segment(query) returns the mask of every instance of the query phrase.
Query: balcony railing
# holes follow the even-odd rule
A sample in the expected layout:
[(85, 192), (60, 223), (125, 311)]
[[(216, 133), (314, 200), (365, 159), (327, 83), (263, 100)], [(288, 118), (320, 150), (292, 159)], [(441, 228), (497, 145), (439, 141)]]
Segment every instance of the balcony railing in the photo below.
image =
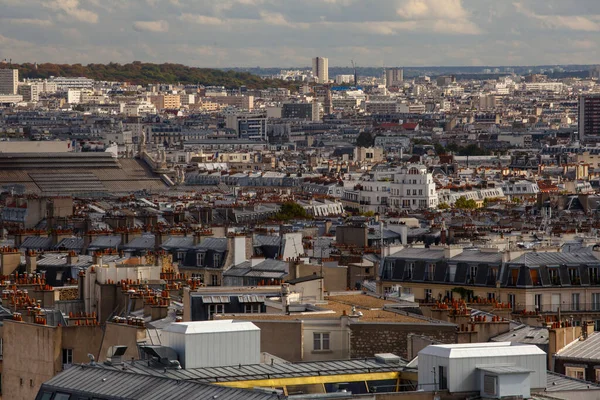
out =
[[(555, 304), (543, 304), (532, 308), (540, 313), (557, 313), (559, 308), (560, 308), (561, 313), (584, 312), (589, 312), (600, 313), (600, 303), (573, 303), (571, 304), (563, 303), (559, 305)], [(525, 307), (523, 305), (517, 304), (514, 311), (516, 313), (522, 312)]]

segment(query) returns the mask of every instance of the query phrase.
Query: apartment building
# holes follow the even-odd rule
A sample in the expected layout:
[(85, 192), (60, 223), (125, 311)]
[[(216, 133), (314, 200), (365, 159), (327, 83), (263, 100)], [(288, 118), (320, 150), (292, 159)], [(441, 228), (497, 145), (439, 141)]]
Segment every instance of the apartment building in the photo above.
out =
[(414, 164), (409, 164), (394, 174), (394, 180), (390, 186), (391, 194), (391, 204), (395, 209), (408, 210), (425, 209), (437, 207), (438, 203), (438, 196), (432, 174), (428, 173), (427, 169), (424, 165)]
[(598, 331), (600, 328), (600, 253), (597, 249), (585, 248), (573, 253), (555, 250), (535, 251), (500, 251), (496, 248), (465, 249), (458, 247), (434, 247), (430, 248), (406, 248), (385, 259), (381, 274), (380, 293), (391, 292), (400, 285), (402, 293), (412, 293), (417, 301), (427, 303), (450, 300), (462, 297), (469, 301), (483, 300), (507, 303), (515, 316), (532, 315), (535, 322), (542, 317), (567, 313), (572, 316), (576, 325), (586, 320), (593, 320)]
[(19, 80), (18, 75), (18, 69), (0, 69), (0, 95), (12, 95), (17, 94), (18, 84)]

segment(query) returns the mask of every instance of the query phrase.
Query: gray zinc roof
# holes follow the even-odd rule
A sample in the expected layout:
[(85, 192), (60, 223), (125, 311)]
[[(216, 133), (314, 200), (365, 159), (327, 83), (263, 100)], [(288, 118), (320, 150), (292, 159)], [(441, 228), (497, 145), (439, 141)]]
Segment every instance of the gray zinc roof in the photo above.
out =
[(80, 250), (83, 248), (84, 241), (83, 238), (78, 238), (74, 237), (76, 238), (65, 238), (60, 241), (55, 247), (55, 249)]
[(154, 235), (143, 236), (134, 238), (130, 242), (123, 246), (124, 249), (150, 249), (155, 247), (155, 239)]
[(596, 391), (600, 390), (600, 385), (595, 384), (587, 381), (569, 377), (568, 376), (549, 371), (547, 371), (547, 383), (545, 391), (548, 392), (556, 392), (575, 391), (592, 390)]
[(21, 244), (20, 248), (29, 250), (30, 249), (35, 250), (40, 249), (47, 250), (52, 247), (52, 237), (42, 237), (30, 236), (25, 239)]
[(534, 344), (538, 345), (543, 344), (548, 344), (549, 332), (547, 328), (524, 325), (513, 330), (496, 336), (490, 339), (491, 341), (498, 342), (512, 342), (528, 344)]
[(406, 248), (395, 253), (390, 256), (392, 258), (412, 259), (419, 260), (435, 260), (440, 259), (444, 257), (444, 249), (415, 248)]
[(600, 360), (600, 332), (594, 332), (585, 340), (576, 342), (556, 353), (555, 358), (561, 358), (583, 359), (594, 360)]
[(600, 260), (588, 252), (567, 253), (561, 252), (527, 252), (509, 263), (513, 264), (536, 265), (561, 265), (600, 264)]
[(195, 246), (195, 249), (202, 250), (213, 250), (223, 252), (227, 251), (227, 238), (218, 238), (208, 237), (203, 240), (199, 245)]
[(463, 252), (454, 257), (450, 258), (450, 262), (468, 262), (487, 263), (498, 264), (502, 262), (502, 253), (498, 252), (483, 252), (479, 250), (463, 250)]
[(167, 377), (143, 375), (116, 369), (111, 370), (89, 366), (74, 366), (57, 375), (42, 385), (41, 391), (57, 391), (100, 399), (145, 400), (198, 400), (218, 398), (232, 400), (265, 400), (278, 399), (277, 395), (205, 384), (189, 381), (181, 381)]

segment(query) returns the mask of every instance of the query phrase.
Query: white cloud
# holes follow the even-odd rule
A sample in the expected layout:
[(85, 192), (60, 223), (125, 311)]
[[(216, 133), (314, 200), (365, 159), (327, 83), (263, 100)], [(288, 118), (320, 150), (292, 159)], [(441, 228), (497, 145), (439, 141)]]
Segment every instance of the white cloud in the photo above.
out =
[(43, 5), (47, 7), (56, 11), (63, 12), (67, 16), (79, 21), (83, 22), (92, 23), (94, 24), (98, 22), (98, 14), (89, 10), (85, 9), (79, 8), (79, 0), (53, 0), (48, 2), (42, 2)]
[(26, 18), (6, 18), (0, 17), (0, 21), (4, 23), (8, 23), (18, 25), (30, 26), (33, 25), (41, 27), (49, 27), (53, 25), (52, 21), (48, 19)]
[(134, 22), (133, 27), (134, 30), (142, 32), (167, 32), (169, 29), (169, 25), (167, 21), (163, 20), (158, 20), (156, 21), (138, 21)]
[(208, 25), (215, 26), (222, 25), (226, 22), (223, 19), (215, 17), (203, 15), (195, 14), (185, 13), (180, 16), (180, 20), (185, 22), (198, 24), (203, 25)]
[(594, 32), (600, 31), (600, 25), (598, 22), (600, 15), (591, 15), (587, 16), (579, 15), (544, 15), (538, 14), (528, 8), (520, 2), (515, 2), (514, 5), (516, 10), (522, 14), (534, 20), (538, 21), (539, 25), (547, 29), (565, 29), (577, 31)]
[(463, 7), (462, 0), (404, 0), (396, 10), (397, 15), (405, 20), (416, 21), (423, 21), (424, 23), (431, 24), (432, 29), (436, 32), (442, 33), (472, 35), (480, 34), (482, 31), (475, 23), (471, 21), (469, 12)]

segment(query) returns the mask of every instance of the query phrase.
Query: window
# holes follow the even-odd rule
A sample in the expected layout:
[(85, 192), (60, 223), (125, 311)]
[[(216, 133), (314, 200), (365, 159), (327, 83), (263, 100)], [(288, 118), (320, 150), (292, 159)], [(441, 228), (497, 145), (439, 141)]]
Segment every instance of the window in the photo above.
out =
[(553, 285), (560, 285), (560, 281), (558, 271), (558, 267), (554, 267), (550, 268), (550, 266), (548, 269), (550, 280)]
[(580, 307), (580, 294), (578, 293), (572, 293), (571, 310), (574, 311), (579, 311)]
[(512, 286), (516, 286), (518, 281), (519, 268), (512, 268), (510, 271), (510, 285)]
[(218, 280), (218, 275), (216, 274), (211, 274), (211, 286), (217, 286), (219, 285)]
[(328, 333), (313, 333), (313, 350), (316, 351), (329, 351), (330, 349), (330, 334)]
[(530, 270), (530, 275), (532, 280), (532, 284), (535, 286), (539, 286), (541, 284), (539, 276), (539, 272), (538, 269), (532, 268)]
[(253, 303), (249, 304), (245, 304), (245, 308), (244, 312), (247, 313), (260, 313), (260, 304), (258, 303)]
[(184, 259), (186, 254), (186, 252), (177, 252), (177, 260), (180, 261)]
[(592, 293), (592, 310), (595, 311), (600, 311), (600, 293)]
[(430, 280), (430, 281), (434, 280), (436, 264), (432, 263), (431, 263), (427, 265), (425, 280)]
[(497, 268), (491, 268), (489, 272), (490, 274), (490, 279), (493, 284), (495, 284), (497, 280), (497, 276), (498, 270)]
[(579, 271), (577, 268), (570, 268), (568, 269), (569, 273), (570, 281), (572, 285), (578, 285), (582, 282), (580, 282)]
[(410, 196), (410, 189), (407, 189), (406, 191), (406, 195), (409, 196)]
[(412, 294), (412, 288), (408, 287), (403, 287), (402, 290), (403, 294)]
[(534, 296), (534, 300), (535, 308), (537, 311), (543, 311), (542, 308), (542, 294), (535, 294)]
[(208, 309), (208, 315), (209, 319), (212, 319), (212, 316), (215, 314), (221, 314), (225, 313), (224, 304), (209, 304)]
[(66, 365), (71, 365), (73, 362), (73, 349), (62, 349), (62, 361), (63, 367)]
[(491, 292), (489, 292), (488, 291), (487, 296), (488, 301), (494, 301), (495, 299), (495, 293)]
[(585, 380), (585, 369), (586, 368), (582, 367), (566, 366), (566, 375), (570, 377), (582, 380)]
[(508, 294), (508, 302), (513, 310), (514, 310), (516, 302), (515, 299), (515, 295), (513, 294)]
[(424, 289), (424, 297), (426, 302), (430, 302), (432, 299), (432, 290), (430, 289)]
[(408, 279), (412, 279), (414, 267), (414, 263), (409, 263), (408, 265), (407, 263), (407, 268), (405, 274), (405, 278)]
[(222, 258), (222, 254), (218, 253), (213, 255), (213, 267), (220, 267)]
[(419, 189), (419, 195), (423, 195), (423, 190), (421, 189)]
[(475, 278), (477, 273), (477, 266), (470, 266), (469, 273), (469, 283), (474, 283)]
[(197, 266), (204, 266), (206, 253), (202, 252), (198, 253), (197, 254)]
[(54, 398), (54, 400), (69, 400), (71, 398), (71, 394), (63, 393), (57, 393)]
[(589, 268), (590, 283), (593, 284), (600, 284), (600, 280), (599, 269), (598, 267), (593, 267)]
[(600, 382), (600, 367), (598, 366), (596, 366), (595, 369), (595, 382)]
[(446, 300), (451, 301), (453, 297), (451, 296), (453, 296), (453, 292), (450, 290), (446, 290), (445, 293), (445, 299), (448, 299)]
[(448, 272), (448, 282), (454, 282), (455, 278), (456, 271), (457, 267), (456, 265), (449, 265)]

